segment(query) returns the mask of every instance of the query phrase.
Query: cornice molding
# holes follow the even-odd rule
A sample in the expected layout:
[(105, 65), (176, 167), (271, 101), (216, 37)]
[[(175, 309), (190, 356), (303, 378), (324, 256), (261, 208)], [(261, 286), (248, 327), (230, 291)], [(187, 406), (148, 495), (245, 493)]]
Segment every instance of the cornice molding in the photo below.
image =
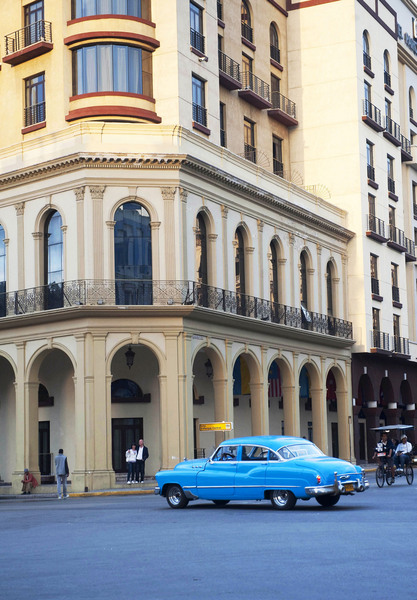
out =
[[(200, 175), (200, 178), (216, 182), (262, 205), (266, 205), (276, 209), (286, 216), (309, 223), (318, 229), (329, 232), (347, 241), (354, 237), (354, 233), (288, 201), (268, 192), (226, 172), (189, 155), (151, 155), (147, 157), (110, 154), (95, 154), (82, 153), (65, 156), (60, 159), (47, 162), (0, 175), (0, 192), (24, 183), (30, 183), (84, 169), (136, 169), (177, 170)], [(296, 193), (309, 195), (309, 193), (288, 182), (288, 187)], [(172, 193), (172, 187), (161, 188), (162, 194), (168, 194), (168, 199)]]

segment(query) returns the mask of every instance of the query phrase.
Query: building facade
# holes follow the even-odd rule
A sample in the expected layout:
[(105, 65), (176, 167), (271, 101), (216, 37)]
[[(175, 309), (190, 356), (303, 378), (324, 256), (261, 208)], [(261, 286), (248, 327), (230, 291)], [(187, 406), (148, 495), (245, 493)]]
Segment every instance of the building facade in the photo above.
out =
[(417, 377), (416, 362), (416, 228), (415, 193), (416, 189), (415, 136), (415, 91), (417, 83), (415, 4), (406, 0), (387, 3), (382, 0), (374, 2), (342, 0), (328, 3), (298, 3), (288, 7), (288, 60), (291, 65), (309, 65), (309, 69), (293, 68), (289, 82), (289, 93), (297, 103), (300, 125), (291, 132), (291, 162), (307, 183), (318, 178), (330, 191), (333, 203), (348, 212), (348, 227), (356, 234), (349, 247), (349, 314), (352, 321), (355, 341), (352, 358), (352, 384), (356, 458), (367, 461), (372, 455), (376, 439), (371, 427), (400, 422), (415, 425)]
[(69, 457), (72, 491), (116, 487), (123, 479), (125, 449), (142, 436), (150, 451), (146, 475), (174, 465), (184, 457), (207, 455), (224, 434), (200, 431), (200, 423), (223, 421), (234, 423), (231, 435), (283, 433), (311, 438), (326, 452), (354, 460), (351, 373), (352, 328), (348, 303), (348, 256), (352, 238), (345, 207), (339, 207), (318, 180), (305, 185), (296, 161), (290, 159), (291, 133), (301, 127), (296, 105), (289, 97), (288, 11), (278, 2), (158, 0), (80, 0), (61, 2), (45, 1), (10, 3), (1, 10), (2, 64), (0, 74), (0, 286), (0, 474), (4, 489), (16, 492), (25, 466), (41, 478), (44, 485), (53, 478), (53, 457), (61, 446)]

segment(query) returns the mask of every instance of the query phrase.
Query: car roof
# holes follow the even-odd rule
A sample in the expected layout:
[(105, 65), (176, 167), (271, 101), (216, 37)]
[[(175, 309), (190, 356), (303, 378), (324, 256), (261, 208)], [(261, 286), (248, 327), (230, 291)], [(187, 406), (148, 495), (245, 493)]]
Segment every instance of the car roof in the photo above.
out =
[(268, 436), (251, 436), (229, 439), (221, 443), (220, 446), (241, 445), (248, 445), (265, 446), (273, 450), (277, 450), (286, 445), (292, 445), (296, 443), (312, 444), (308, 439), (290, 436), (276, 436), (270, 435)]

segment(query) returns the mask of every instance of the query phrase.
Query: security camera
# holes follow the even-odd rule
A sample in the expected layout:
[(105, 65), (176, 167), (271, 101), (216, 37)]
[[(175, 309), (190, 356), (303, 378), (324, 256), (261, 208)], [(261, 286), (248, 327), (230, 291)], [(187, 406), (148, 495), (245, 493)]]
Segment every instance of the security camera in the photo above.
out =
[(208, 58), (207, 56), (203, 56), (198, 58), (199, 62), (208, 62)]

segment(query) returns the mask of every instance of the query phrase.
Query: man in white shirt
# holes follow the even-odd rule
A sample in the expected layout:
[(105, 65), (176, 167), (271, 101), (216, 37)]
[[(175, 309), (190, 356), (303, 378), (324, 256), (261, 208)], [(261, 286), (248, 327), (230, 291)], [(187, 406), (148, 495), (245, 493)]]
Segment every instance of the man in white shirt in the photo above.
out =
[(411, 459), (410, 460), (410, 455), (412, 451), (412, 447), (411, 443), (407, 441), (407, 437), (404, 433), (401, 438), (401, 442), (397, 446), (394, 458), (394, 463), (398, 471), (403, 471), (404, 465), (409, 463)]

